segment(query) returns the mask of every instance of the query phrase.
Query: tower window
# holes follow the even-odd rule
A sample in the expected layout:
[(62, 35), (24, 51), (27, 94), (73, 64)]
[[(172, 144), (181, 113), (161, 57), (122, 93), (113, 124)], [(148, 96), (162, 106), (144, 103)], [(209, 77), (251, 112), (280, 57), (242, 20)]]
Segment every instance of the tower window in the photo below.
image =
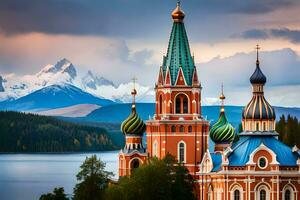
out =
[(259, 123), (256, 123), (256, 131), (259, 131)]
[(263, 122), (263, 131), (266, 131), (266, 122)]
[(186, 149), (185, 144), (184, 142), (180, 142), (178, 146), (178, 162), (181, 163), (185, 163), (185, 147)]
[(175, 110), (177, 114), (187, 114), (189, 112), (188, 110), (189, 106), (188, 103), (188, 99), (186, 95), (182, 94), (181, 94), (177, 96), (175, 101), (176, 105), (175, 106)]
[(258, 161), (258, 164), (261, 169), (265, 169), (267, 166), (267, 161), (265, 157), (260, 157)]
[(171, 126), (171, 131), (172, 133), (176, 132), (176, 128), (173, 124), (173, 126)]
[(182, 124), (180, 127), (180, 132), (184, 132), (184, 126)]
[(158, 155), (158, 144), (156, 140), (153, 144), (153, 157), (157, 157)]
[(162, 106), (163, 108), (162, 104), (163, 104), (162, 100), (162, 96), (160, 94), (159, 101), (159, 114), (162, 114)]
[(240, 200), (240, 191), (239, 190), (235, 190), (234, 193), (234, 200)]
[(192, 132), (192, 126), (189, 126), (188, 128), (188, 132)]

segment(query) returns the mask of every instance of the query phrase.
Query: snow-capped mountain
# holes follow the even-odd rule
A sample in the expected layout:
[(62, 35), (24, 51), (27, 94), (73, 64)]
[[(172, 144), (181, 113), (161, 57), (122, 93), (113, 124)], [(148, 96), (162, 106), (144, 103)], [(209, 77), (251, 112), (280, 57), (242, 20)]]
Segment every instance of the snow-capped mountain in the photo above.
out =
[(72, 85), (68, 84), (61, 85), (53, 85), (45, 87), (27, 95), (18, 99), (9, 101), (0, 102), (0, 108), (5, 110), (28, 111), (41, 111), (60, 108), (82, 104), (91, 104), (101, 106), (105, 106), (110, 104), (114, 104), (114, 102), (103, 98), (99, 98), (80, 89)]
[[(63, 85), (68, 84), (76, 87), (99, 98), (103, 98), (115, 101), (122, 102), (127, 102), (131, 100), (130, 92), (132, 88), (132, 83), (127, 83), (121, 84), (117, 86), (111, 81), (104, 78), (104, 77), (95, 75), (92, 71), (89, 70), (85, 73), (79, 74), (75, 66), (68, 60), (64, 58), (58, 62), (54, 65), (49, 64), (42, 68), (39, 72), (35, 74), (22, 76), (18, 76), (14, 74), (8, 74), (3, 76), (3, 79), (0, 79), (0, 91), (2, 90), (4, 92), (0, 92), (0, 101), (4, 101), (17, 99), (25, 96), (43, 88), (53, 85)], [(136, 84), (138, 92), (138, 98), (142, 101), (147, 101), (150, 97), (152, 98), (154, 93), (150, 88)]]

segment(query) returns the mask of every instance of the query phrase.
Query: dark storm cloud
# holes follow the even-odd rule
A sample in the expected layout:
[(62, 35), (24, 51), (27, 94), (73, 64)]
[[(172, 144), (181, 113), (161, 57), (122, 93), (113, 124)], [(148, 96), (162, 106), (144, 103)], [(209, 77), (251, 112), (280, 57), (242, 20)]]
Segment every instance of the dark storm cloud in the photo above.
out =
[(270, 31), (272, 36), (277, 37), (283, 38), (288, 40), (294, 43), (300, 43), (300, 30), (292, 30), (285, 28), (281, 28), (283, 29), (271, 29)]
[(293, 30), (286, 28), (282, 28), (278, 29), (254, 29), (248, 30), (244, 32), (238, 36), (236, 37), (240, 37), (246, 39), (259, 39), (278, 38), (285, 39), (293, 43), (300, 43), (300, 30)]
[(268, 33), (265, 32), (267, 31), (257, 29), (254, 29), (246, 31), (241, 34), (241, 37), (247, 39), (267, 39), (269, 37)]
[[(167, 0), (163, 1), (159, 0), (85, 0), (9, 0), (2, 0), (0, 6), (0, 30), (8, 35), (32, 32), (40, 32), (52, 34), (98, 35), (111, 36), (141, 36), (156, 33), (169, 19), (170, 12), (174, 7), (176, 0)], [(182, 2), (186, 11), (193, 12), (195, 17), (209, 17), (210, 15), (243, 14), (257, 14), (269, 12), (280, 8), (289, 6), (296, 1), (288, 0), (264, 0), (266, 1), (256, 0), (247, 1), (235, 0), (225, 1), (213, 0), (207, 1), (191, 0)]]

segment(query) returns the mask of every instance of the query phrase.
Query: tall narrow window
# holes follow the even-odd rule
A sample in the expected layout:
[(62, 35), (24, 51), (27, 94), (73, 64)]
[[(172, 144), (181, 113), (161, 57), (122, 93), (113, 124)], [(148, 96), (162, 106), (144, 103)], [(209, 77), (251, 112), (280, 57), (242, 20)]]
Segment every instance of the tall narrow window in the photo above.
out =
[(184, 132), (184, 126), (182, 124), (180, 127), (180, 132)]
[(176, 128), (173, 124), (171, 127), (171, 132), (174, 133), (176, 132)]
[(263, 122), (263, 131), (266, 131), (266, 122)]
[(181, 113), (181, 100), (178, 96), (176, 99), (176, 113), (179, 114)]
[(239, 190), (235, 190), (234, 193), (234, 200), (240, 200), (240, 191)]
[(284, 200), (291, 200), (291, 192), (288, 188), (285, 192), (284, 196)]
[(256, 123), (256, 131), (259, 131), (259, 123)]
[(207, 199), (210, 200), (214, 199), (213, 198), (213, 193), (212, 188), (210, 185), (209, 187), (207, 195)]
[(163, 108), (162, 104), (163, 104), (162, 100), (162, 96), (160, 94), (159, 101), (159, 114), (162, 114), (162, 106)]
[(184, 114), (188, 113), (188, 101), (187, 97), (185, 97), (182, 99), (183, 103), (183, 113), (186, 113)]
[(188, 132), (192, 132), (192, 126), (189, 126), (188, 128)]
[(266, 200), (266, 192), (263, 188), (261, 191), (260, 189), (260, 200)]
[(185, 163), (185, 144), (184, 142), (180, 142), (178, 146), (178, 162), (181, 163)]

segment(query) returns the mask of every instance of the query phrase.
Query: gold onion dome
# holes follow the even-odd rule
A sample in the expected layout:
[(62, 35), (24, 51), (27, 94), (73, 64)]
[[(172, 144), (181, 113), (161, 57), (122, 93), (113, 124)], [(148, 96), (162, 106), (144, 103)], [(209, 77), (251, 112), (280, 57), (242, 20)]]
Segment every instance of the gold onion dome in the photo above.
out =
[(220, 115), (218, 121), (214, 124), (210, 130), (210, 138), (216, 143), (231, 143), (235, 138), (235, 130), (233, 126), (229, 123), (226, 117), (224, 109), (223, 102), (225, 98), (225, 97), (222, 91), (222, 96), (221, 94), (220, 98), (222, 101), (222, 103)]
[(177, 5), (173, 12), (172, 13), (172, 17), (175, 23), (176, 22), (182, 22), (185, 16), (185, 13), (181, 10), (180, 1), (179, 2), (178, 0)]
[(146, 125), (143, 121), (138, 115), (136, 111), (135, 98), (135, 96), (137, 93), (136, 89), (133, 89), (131, 93), (133, 97), (133, 101), (131, 114), (122, 122), (121, 127), (121, 131), (126, 135), (143, 135), (146, 129)]

